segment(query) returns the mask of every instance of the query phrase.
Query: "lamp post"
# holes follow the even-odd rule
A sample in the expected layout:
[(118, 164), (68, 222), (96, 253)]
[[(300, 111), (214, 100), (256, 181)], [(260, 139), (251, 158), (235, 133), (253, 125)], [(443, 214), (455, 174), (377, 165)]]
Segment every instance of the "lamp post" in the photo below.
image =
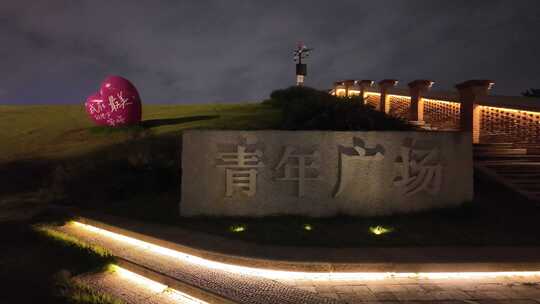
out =
[(309, 57), (310, 53), (313, 49), (312, 48), (308, 48), (301, 42), (300, 42), (297, 47), (297, 48), (294, 52), (294, 60), (297, 64), (296, 65), (296, 85), (299, 86), (303, 86), (304, 80), (304, 78), (307, 74), (307, 65), (304, 63), (302, 63), (302, 59)]

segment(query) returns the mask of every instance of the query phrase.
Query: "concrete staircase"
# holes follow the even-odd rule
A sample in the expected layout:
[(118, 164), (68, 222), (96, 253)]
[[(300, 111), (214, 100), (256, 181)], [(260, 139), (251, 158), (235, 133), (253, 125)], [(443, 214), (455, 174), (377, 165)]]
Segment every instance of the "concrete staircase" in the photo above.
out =
[(496, 180), (511, 189), (534, 201), (540, 201), (540, 143), (491, 143), (487, 144), (474, 144), (474, 159), (475, 169)]

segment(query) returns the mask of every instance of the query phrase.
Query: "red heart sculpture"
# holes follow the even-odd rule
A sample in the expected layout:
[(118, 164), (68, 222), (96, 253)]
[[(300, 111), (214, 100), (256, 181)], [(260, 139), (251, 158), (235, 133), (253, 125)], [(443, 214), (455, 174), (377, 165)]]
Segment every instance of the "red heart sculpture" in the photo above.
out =
[(118, 126), (125, 126), (139, 123), (141, 121), (142, 105), (138, 92), (134, 85), (126, 79), (118, 76), (108, 76), (103, 82), (98, 93), (93, 94), (88, 97), (85, 103), (86, 111), (90, 117), (97, 125)]

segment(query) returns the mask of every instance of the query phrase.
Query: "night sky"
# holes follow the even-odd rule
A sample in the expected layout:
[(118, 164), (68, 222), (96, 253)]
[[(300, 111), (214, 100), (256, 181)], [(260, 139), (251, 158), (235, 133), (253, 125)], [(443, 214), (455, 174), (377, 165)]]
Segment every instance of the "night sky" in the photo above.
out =
[(30, 104), (47, 103), (82, 103), (87, 95), (97, 90), (102, 79), (109, 74), (121, 75), (131, 80), (138, 88), (145, 103), (193, 103), (257, 101), (265, 98), (272, 90), (295, 84), (292, 52), (299, 40), (315, 49), (308, 61), (308, 75), (306, 85), (322, 89), (330, 88), (333, 81), (344, 79), (374, 79), (393, 78), (401, 80), (401, 85), (418, 78), (436, 80), (434, 91), (452, 88), (455, 83), (472, 78), (495, 79), (493, 94), (516, 95), (529, 88), (540, 88), (540, 0), (399, 1), (254, 1), (221, 0), (216, 1), (47, 1), (1, 0), (0, 8), (0, 103)]

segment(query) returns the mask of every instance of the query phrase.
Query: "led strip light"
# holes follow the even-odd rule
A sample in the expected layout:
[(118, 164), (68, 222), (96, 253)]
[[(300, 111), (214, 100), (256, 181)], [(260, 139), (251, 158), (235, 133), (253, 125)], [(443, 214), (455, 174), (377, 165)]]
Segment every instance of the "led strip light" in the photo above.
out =
[(146, 250), (177, 259), (181, 261), (217, 270), (272, 279), (285, 280), (313, 280), (317, 281), (364, 280), (378, 280), (402, 278), (448, 279), (463, 279), (486, 278), (509, 277), (513, 276), (522, 277), (540, 276), (540, 271), (522, 271), (500, 272), (423, 272), (419, 273), (407, 272), (305, 272), (276, 270), (243, 266), (218, 262), (206, 259), (182, 252), (160, 246), (116, 233), (90, 225), (78, 222), (72, 222), (73, 226), (96, 234), (105, 237), (110, 238)]
[(206, 302), (174, 289), (172, 289), (165, 285), (142, 276), (132, 272), (117, 265), (112, 265), (111, 267), (115, 274), (117, 274), (123, 280), (125, 280), (132, 284), (148, 290), (161, 296), (164, 296), (172, 300), (177, 303), (188, 304), (209, 304)]

